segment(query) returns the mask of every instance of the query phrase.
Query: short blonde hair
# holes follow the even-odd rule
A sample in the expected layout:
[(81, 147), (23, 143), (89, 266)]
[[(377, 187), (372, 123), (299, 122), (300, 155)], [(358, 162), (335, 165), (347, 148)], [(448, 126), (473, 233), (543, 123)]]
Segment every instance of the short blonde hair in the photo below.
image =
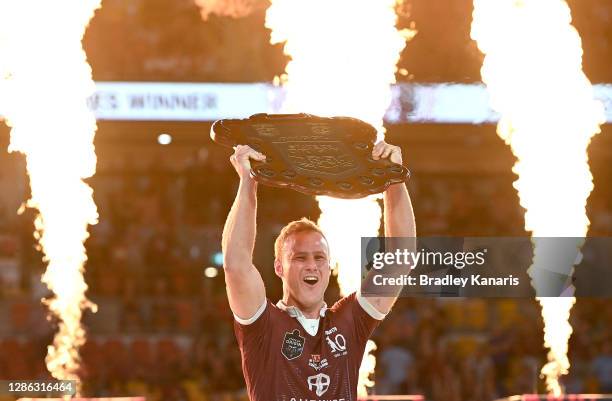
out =
[(281, 231), (275, 242), (274, 248), (275, 254), (275, 259), (279, 259), (281, 257), (285, 240), (290, 236), (297, 233), (310, 231), (319, 233), (327, 242), (327, 239), (321, 229), (316, 223), (305, 217), (304, 217), (299, 220), (293, 221), (287, 224)]

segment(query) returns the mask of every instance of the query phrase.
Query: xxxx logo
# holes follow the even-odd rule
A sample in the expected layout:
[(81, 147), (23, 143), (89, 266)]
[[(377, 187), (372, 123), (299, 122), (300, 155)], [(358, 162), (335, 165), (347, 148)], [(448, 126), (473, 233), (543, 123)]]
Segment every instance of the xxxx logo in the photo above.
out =
[(333, 355), (336, 357), (347, 355), (347, 349), (346, 340), (344, 336), (338, 332), (337, 328), (333, 326), (333, 328), (325, 332), (326, 335), (325, 339)]

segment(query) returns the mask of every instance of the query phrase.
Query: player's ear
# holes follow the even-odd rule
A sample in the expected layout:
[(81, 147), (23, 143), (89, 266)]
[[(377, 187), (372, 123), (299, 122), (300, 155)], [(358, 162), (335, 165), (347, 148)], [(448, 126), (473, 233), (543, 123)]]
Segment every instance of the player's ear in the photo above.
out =
[(274, 267), (275, 273), (278, 277), (282, 277), (283, 273), (283, 268), (280, 260), (277, 257), (274, 262)]

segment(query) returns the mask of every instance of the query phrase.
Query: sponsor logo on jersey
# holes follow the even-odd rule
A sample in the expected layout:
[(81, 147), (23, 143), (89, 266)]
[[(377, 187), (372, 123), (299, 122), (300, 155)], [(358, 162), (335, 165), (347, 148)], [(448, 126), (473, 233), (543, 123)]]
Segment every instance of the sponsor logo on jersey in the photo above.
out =
[(308, 377), (307, 381), (308, 385), (310, 391), (315, 391), (316, 395), (320, 397), (328, 390), (330, 383), (330, 377), (324, 373), (320, 373), (313, 376)]
[(330, 329), (325, 331), (325, 335), (329, 335), (337, 332), (337, 326), (336, 328), (335, 326)]
[(286, 359), (291, 360), (295, 359), (302, 355), (303, 349), (304, 349), (305, 337), (301, 336), (299, 331), (300, 330), (296, 329), (291, 332), (286, 332), (284, 338), (283, 343), (281, 349), (282, 354)]
[(312, 354), (309, 359), (309, 366), (313, 368), (317, 371), (328, 366), (328, 363), (326, 358), (321, 359), (321, 355), (319, 354)]
[(339, 334), (336, 327), (334, 327), (325, 331), (325, 339), (334, 357), (338, 357), (342, 356), (347, 355), (348, 351), (347, 350), (346, 340), (344, 336), (340, 332)]

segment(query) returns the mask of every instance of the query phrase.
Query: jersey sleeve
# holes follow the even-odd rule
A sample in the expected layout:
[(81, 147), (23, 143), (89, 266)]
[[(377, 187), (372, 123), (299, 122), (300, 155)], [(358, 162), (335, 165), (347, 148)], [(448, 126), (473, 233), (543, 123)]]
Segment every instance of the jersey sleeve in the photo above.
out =
[(357, 293), (353, 293), (338, 301), (332, 308), (339, 313), (343, 314), (345, 313), (350, 314), (353, 326), (355, 329), (356, 340), (360, 343), (365, 343), (371, 336), (375, 328), (379, 325), (386, 315), (379, 312), (368, 302), (366, 298), (362, 297)]
[(234, 331), (240, 348), (245, 355), (250, 354), (252, 350), (263, 350), (266, 348), (265, 339), (270, 323), (270, 314), (272, 308), (268, 299), (265, 300), (265, 301), (255, 314), (254, 316), (246, 320), (241, 319), (234, 315)]
[(261, 373), (267, 371), (270, 366), (270, 342), (271, 338), (270, 333), (274, 326), (272, 313), (273, 306), (267, 298), (265, 302), (255, 315), (247, 320), (242, 320), (238, 318), (234, 317), (234, 331), (242, 357), (242, 368), (248, 392), (256, 394), (266, 393), (266, 388), (269, 382), (266, 375)]

